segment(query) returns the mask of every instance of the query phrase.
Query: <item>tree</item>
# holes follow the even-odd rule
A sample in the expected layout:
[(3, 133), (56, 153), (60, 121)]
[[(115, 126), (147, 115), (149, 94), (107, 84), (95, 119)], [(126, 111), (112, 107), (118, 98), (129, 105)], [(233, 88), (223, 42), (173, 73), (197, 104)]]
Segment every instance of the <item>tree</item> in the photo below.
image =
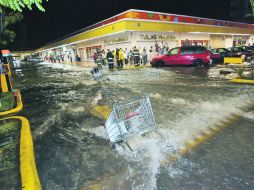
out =
[(254, 16), (254, 0), (250, 0), (250, 4), (252, 12), (252, 16)]
[[(15, 32), (9, 29), (9, 25), (12, 25), (20, 21), (23, 17), (23, 15), (19, 13), (16, 12), (16, 13), (8, 11), (6, 13), (3, 8), (4, 7), (6, 7), (12, 9), (12, 10), (22, 12), (23, 9), (27, 7), (28, 9), (32, 10), (32, 6), (34, 5), (41, 11), (45, 11), (45, 10), (42, 5), (42, 1), (44, 0), (0, 0), (0, 46), (6, 46), (10, 43), (14, 41), (16, 35)], [(49, 0), (45, 0), (47, 1)]]
[(31, 10), (33, 5), (34, 5), (41, 11), (45, 11), (45, 10), (42, 5), (42, 0), (0, 0), (0, 7), (3, 6), (3, 7), (7, 7), (15, 11), (20, 11), (21, 13), (22, 9), (23, 9), (27, 7), (28, 8)]
[(16, 34), (12, 29), (11, 27), (15, 24), (23, 19), (23, 15), (19, 12), (14, 12), (8, 9), (2, 9), (2, 14), (4, 15), (3, 20), (3, 24), (2, 22), (3, 28), (2, 33), (0, 35), (0, 47), (5, 47), (9, 45), (9, 44), (13, 42), (16, 36)]

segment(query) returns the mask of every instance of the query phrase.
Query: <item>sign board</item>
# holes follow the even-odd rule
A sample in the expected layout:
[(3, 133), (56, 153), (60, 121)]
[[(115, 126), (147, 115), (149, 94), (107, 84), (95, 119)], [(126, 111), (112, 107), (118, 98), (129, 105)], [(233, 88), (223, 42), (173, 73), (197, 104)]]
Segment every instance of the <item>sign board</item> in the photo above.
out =
[(139, 36), (139, 41), (171, 41), (176, 40), (176, 36), (171, 34), (142, 34), (140, 35)]
[(129, 39), (127, 35), (125, 36), (118, 37), (106, 39), (105, 38), (104, 43), (105, 45), (116, 44), (118, 43), (129, 42)]

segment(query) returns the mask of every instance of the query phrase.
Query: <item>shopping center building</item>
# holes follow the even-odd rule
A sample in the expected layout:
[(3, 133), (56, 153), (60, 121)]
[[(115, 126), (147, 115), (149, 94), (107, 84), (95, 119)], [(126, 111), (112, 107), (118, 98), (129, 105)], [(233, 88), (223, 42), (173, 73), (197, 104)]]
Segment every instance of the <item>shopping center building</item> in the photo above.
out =
[(68, 54), (73, 56), (78, 55), (82, 61), (92, 61), (94, 51), (100, 49), (110, 49), (112, 50), (117, 48), (130, 49), (136, 46), (137, 48), (149, 50), (152, 46), (154, 47), (156, 42), (159, 44), (163, 43), (168, 45), (169, 48), (180, 46), (188, 39), (189, 43), (193, 45), (202, 45), (211, 48), (226, 48), (239, 45), (249, 45), (254, 43), (254, 25), (234, 22), (187, 16), (155, 12), (131, 9), (122, 13), (71, 34), (44, 46), (35, 51), (45, 57), (52, 53), (60, 53), (66, 55)]

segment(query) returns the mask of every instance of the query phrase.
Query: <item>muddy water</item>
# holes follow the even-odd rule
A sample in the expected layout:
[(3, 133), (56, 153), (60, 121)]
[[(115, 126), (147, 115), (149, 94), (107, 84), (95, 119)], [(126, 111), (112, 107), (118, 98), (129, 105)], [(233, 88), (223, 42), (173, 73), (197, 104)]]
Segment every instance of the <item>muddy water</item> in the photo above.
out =
[[(188, 67), (164, 68), (159, 69), (151, 68), (109, 72), (105, 68), (103, 80), (93, 81), (89, 75), (89, 69), (76, 66), (44, 63), (38, 64), (29, 63), (21, 66), (16, 72), (15, 80), (17, 88), (22, 89), (24, 108), (22, 114), (28, 117), (31, 123), (35, 145), (37, 165), (43, 189), (90, 189), (94, 188), (105, 189), (225, 189), (254, 188), (251, 168), (254, 164), (253, 159), (236, 165), (235, 153), (237, 148), (238, 155), (245, 155), (249, 158), (254, 158), (253, 152), (249, 149), (254, 145), (252, 139), (237, 145), (233, 138), (244, 139), (252, 133), (254, 124), (253, 115), (253, 107), (245, 108), (254, 102), (254, 87), (246, 85), (235, 85), (219, 77), (219, 69), (215, 67), (198, 71)], [(93, 115), (89, 112), (95, 104), (111, 106), (114, 100), (122, 100), (131, 98), (145, 94), (151, 97), (152, 105), (159, 131), (163, 134), (164, 140), (156, 138), (138, 139), (134, 147), (137, 154), (137, 159), (129, 152), (124, 152), (120, 147), (115, 151), (111, 150), (109, 141), (102, 126), (104, 122)], [(235, 127), (231, 126), (225, 133), (225, 137), (213, 139), (183, 159), (162, 167), (159, 163), (168, 155), (182, 147), (186, 141), (190, 140), (204, 130), (221, 122), (234, 114), (239, 115), (243, 118), (238, 124), (243, 130), (234, 131)], [(223, 174), (229, 178), (223, 178), (220, 170), (214, 168), (233, 168), (236, 169)], [(231, 185), (231, 179), (237, 180), (241, 186)], [(210, 149), (209, 154), (203, 152)], [(211, 159), (216, 161), (211, 165)], [(234, 171), (240, 171), (239, 175)], [(227, 142), (224, 140), (228, 136)], [(218, 152), (214, 156), (213, 152)], [(225, 150), (229, 150), (224, 154)]]

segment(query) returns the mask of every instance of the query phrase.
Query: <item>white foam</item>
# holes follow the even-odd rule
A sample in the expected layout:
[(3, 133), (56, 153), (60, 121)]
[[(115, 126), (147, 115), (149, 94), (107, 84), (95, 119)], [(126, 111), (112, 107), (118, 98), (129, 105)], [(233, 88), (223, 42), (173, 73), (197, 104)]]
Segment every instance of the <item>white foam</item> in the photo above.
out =
[(87, 132), (88, 132), (104, 139), (108, 139), (109, 141), (109, 138), (104, 127), (105, 126), (98, 126), (100, 127), (88, 128), (83, 128), (80, 130)]
[(100, 91), (98, 91), (96, 95), (91, 104), (93, 106), (97, 105), (100, 100), (102, 100), (102, 95)]
[(245, 112), (244, 114), (243, 112), (243, 117), (247, 118), (248, 119), (254, 120), (254, 112)]
[(51, 67), (52, 68), (65, 70), (78, 71), (90, 71), (90, 68), (83, 67), (69, 64), (58, 63), (42, 62), (40, 63), (38, 63), (47, 67)]
[(152, 93), (148, 95), (151, 97), (157, 99), (161, 99), (162, 98), (161, 94), (157, 93), (154, 94)]
[(171, 98), (170, 101), (175, 104), (182, 104), (182, 105), (190, 103), (186, 100), (181, 98)]

